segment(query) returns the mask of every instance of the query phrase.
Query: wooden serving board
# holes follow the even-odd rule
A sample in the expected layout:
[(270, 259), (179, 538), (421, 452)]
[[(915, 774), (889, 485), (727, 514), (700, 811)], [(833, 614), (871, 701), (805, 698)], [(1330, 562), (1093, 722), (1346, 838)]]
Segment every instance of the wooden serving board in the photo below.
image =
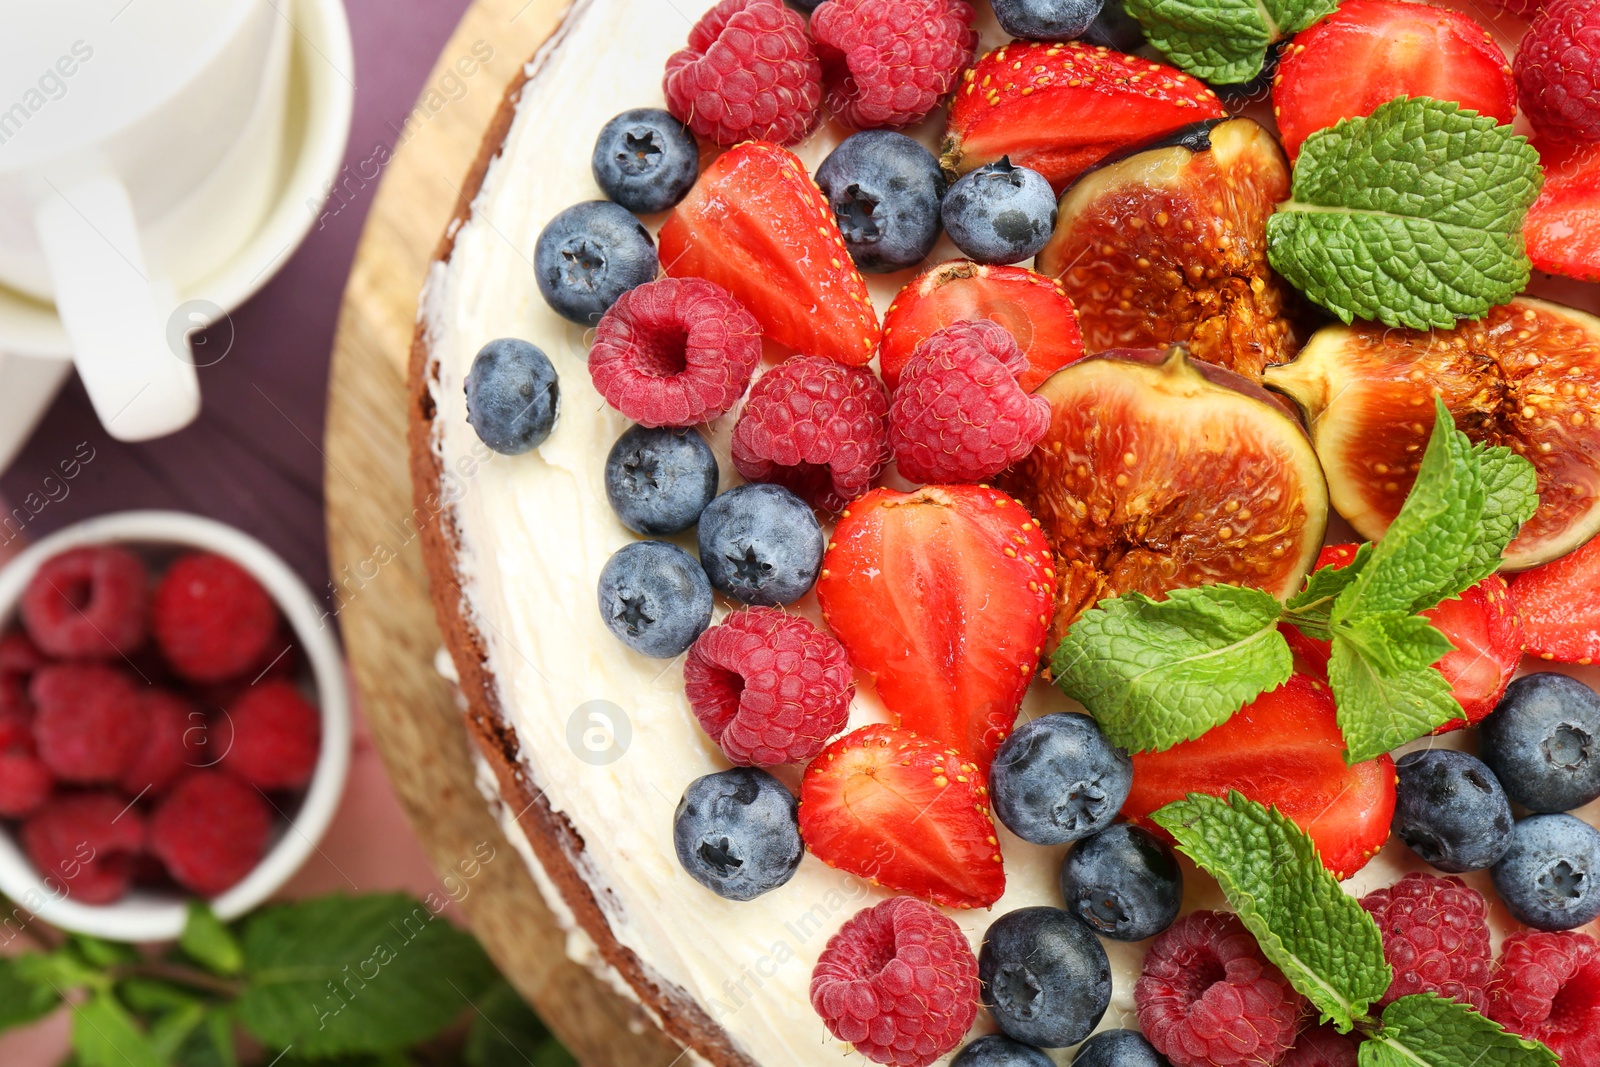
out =
[(596, 1067), (667, 1067), (683, 1055), (638, 1009), (565, 955), (565, 936), (475, 786), (474, 767), (452, 689), (434, 670), (441, 641), (428, 595), (413, 509), (405, 436), (406, 372), (418, 297), (432, 253), (453, 213), (463, 181), (507, 84), (557, 26), (569, 0), (475, 0), (426, 83), (436, 87), (461, 57), (482, 55), (481, 41), (493, 45), (494, 56), (472, 79), (470, 92), (411, 122), (408, 138), (388, 165), (359, 246), (341, 309), (331, 369), (325, 471), (328, 535), (343, 638), (373, 737), (413, 826), (442, 877), (457, 872), (489, 841), (497, 857), (473, 877), (462, 905), (469, 923), (496, 963), (581, 1061)]

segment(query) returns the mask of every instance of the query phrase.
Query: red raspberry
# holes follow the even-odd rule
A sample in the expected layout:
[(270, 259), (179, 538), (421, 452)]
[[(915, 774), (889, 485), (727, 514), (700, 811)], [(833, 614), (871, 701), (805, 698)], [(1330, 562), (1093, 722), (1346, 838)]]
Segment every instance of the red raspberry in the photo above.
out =
[(684, 668), (686, 694), (699, 722), (733, 764), (769, 766), (809, 760), (822, 750), (827, 740), (845, 728), (854, 687), (852, 670), (845, 650), (837, 640), (802, 617), (767, 607), (752, 607), (731, 614), (724, 622), (705, 631), (691, 647)]
[(44, 664), (45, 659), (42, 653), (22, 629), (13, 629), (0, 636), (0, 677), (27, 677)]
[(138, 697), (146, 727), (138, 752), (120, 778), (120, 787), (127, 795), (137, 797), (146, 793), (159, 794), (173, 783), (193, 759), (188, 743), (192, 731), (203, 721), (198, 712), (187, 700), (173, 692), (152, 688), (139, 691)]
[(19, 818), (32, 814), (44, 805), (54, 787), (54, 777), (38, 757), (32, 734), (31, 715), (0, 711), (0, 817)]
[(868, 490), (890, 456), (886, 424), (888, 398), (881, 384), (869, 369), (845, 366), (823, 357), (804, 356), (791, 359), (759, 377), (744, 405), (732, 434), (731, 453), (735, 468), (748, 480), (781, 484), (816, 507), (834, 513)]
[(1525, 931), (1506, 938), (1490, 989), (1487, 1015), (1507, 1029), (1546, 1044), (1557, 1054), (1562, 1064), (1574, 1067), (1600, 1064), (1600, 944), (1588, 935), (1572, 932), (1553, 933)]
[(1429, 992), (1459, 1000), (1483, 1012), (1490, 975), (1491, 952), (1486, 903), (1482, 895), (1456, 877), (1439, 877), (1413, 872), (1388, 888), (1377, 890), (1362, 898), (1361, 905), (1372, 915), (1382, 934), (1385, 955), (1395, 975), (1380, 1005), (1386, 1005), (1403, 996)]
[(131, 653), (143, 642), (146, 632), (148, 577), (140, 558), (121, 548), (87, 547), (68, 551), (41, 564), (24, 592), (20, 605), (20, 615), (34, 643), (47, 655), (62, 658), (117, 658)]
[(725, 147), (749, 140), (763, 140), (785, 145), (800, 143), (816, 126), (821, 116), (821, 66), (806, 32), (804, 19), (777, 0), (722, 0), (692, 28), (687, 47), (668, 58), (663, 86), (669, 111), (697, 134)]
[(1591, 0), (1555, 0), (1536, 15), (1520, 44), (1514, 62), (1519, 104), (1538, 133), (1553, 141), (1587, 142), (1600, 140), (1600, 5)]
[(632, 420), (647, 426), (688, 426), (711, 419), (728, 411), (745, 391), (761, 354), (760, 324), (724, 288), (700, 278), (664, 278), (636, 288), (622, 295), (599, 322), (587, 365), (596, 388), (611, 405)]
[(0, 674), (0, 716), (31, 719), (33, 708), (28, 692), (28, 676)]
[(316, 708), (303, 697), (292, 683), (274, 680), (246, 690), (226, 712), (232, 731), (231, 743), (222, 759), (223, 769), (264, 790), (298, 789), (310, 781), (320, 750), (321, 717)]
[(157, 807), (150, 821), (150, 848), (178, 884), (204, 896), (215, 896), (235, 885), (254, 869), (265, 853), (274, 818), (265, 800), (254, 788), (218, 771), (193, 771), (179, 781)]
[(1357, 1067), (1358, 1055), (1355, 1043), (1349, 1037), (1341, 1035), (1329, 1024), (1305, 1029), (1296, 1039), (1294, 1045), (1276, 1067)]
[(956, 923), (925, 902), (909, 897), (896, 897), (862, 911), (845, 922), (824, 948), (812, 976), (810, 995), (813, 1008), (822, 1018), (831, 1034), (875, 1062), (906, 1067), (925, 1067), (959, 1044), (974, 1021), (980, 994), (976, 960), (969, 942)]
[(240, 675), (260, 660), (277, 633), (278, 612), (269, 594), (250, 573), (233, 561), (213, 554), (193, 553), (174, 562), (157, 587), (152, 608), (152, 626), (158, 646), (173, 671), (186, 680), (198, 683), (218, 682)]
[(31, 696), (38, 708), (34, 720), (34, 735), (40, 757), (59, 779), (73, 783), (115, 783), (132, 763), (142, 746), (145, 729), (138, 691), (126, 675), (106, 665), (86, 664), (56, 664), (41, 669), (32, 679)]
[(1151, 944), (1134, 991), (1139, 1024), (1147, 1039), (1177, 1067), (1229, 1067), (1236, 1064), (1275, 1064), (1294, 1041), (1305, 998), (1293, 990), (1283, 973), (1263, 956), (1254, 938), (1235, 915), (1201, 910), (1179, 919)]
[(1046, 399), (1023, 392), (1016, 378), (1028, 370), (1027, 361), (1011, 333), (995, 321), (984, 319), (958, 322), (934, 332), (921, 342), (901, 371), (889, 412), (889, 438), (902, 476), (923, 483), (982, 482), (1026, 456), (1048, 428), (1052, 411)]
[(108, 791), (65, 795), (30, 818), (20, 830), (23, 848), (50, 888), (63, 887), (67, 896), (82, 903), (96, 905), (112, 903), (123, 896), (131, 882), (137, 857), (145, 846), (146, 830), (143, 816), (124, 799)]
[(973, 29), (974, 9), (964, 0), (829, 0), (812, 15), (811, 26), (822, 62), (827, 108), (846, 123), (859, 129), (904, 127), (924, 119), (956, 85), (961, 71), (973, 62), (979, 34)]

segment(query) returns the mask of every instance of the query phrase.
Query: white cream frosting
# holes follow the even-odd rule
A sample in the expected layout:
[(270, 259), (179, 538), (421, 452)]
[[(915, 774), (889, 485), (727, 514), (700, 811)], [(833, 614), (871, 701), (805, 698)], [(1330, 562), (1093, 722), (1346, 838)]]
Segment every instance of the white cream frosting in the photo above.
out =
[[(436, 445), (461, 542), (458, 577), (486, 646), (487, 661), (520, 742), (531, 779), (587, 842), (582, 874), (595, 889), (614, 935), (662, 978), (694, 997), (754, 1062), (774, 1067), (869, 1062), (830, 1036), (808, 1003), (809, 976), (824, 943), (843, 921), (887, 894), (807, 856), (790, 883), (747, 904), (722, 900), (695, 883), (673, 858), (672, 823), (678, 797), (693, 778), (728, 766), (698, 726), (683, 696), (681, 661), (659, 662), (632, 653), (606, 630), (596, 606), (596, 578), (609, 555), (634, 539), (608, 508), (603, 486), (603, 457), (629, 422), (604, 404), (586, 374), (587, 332), (553, 314), (538, 295), (530, 261), (536, 239), (549, 217), (577, 201), (600, 198), (587, 164), (602, 122), (628, 107), (662, 105), (661, 71), (708, 0), (580, 0), (556, 46), (538, 56), (500, 157), (493, 164), (448, 264), (434, 266), (422, 308), (437, 369)], [(535, 453), (520, 457), (492, 456), (466, 423), (462, 382), (479, 347), (501, 335), (530, 339), (548, 354), (561, 378), (561, 413), (553, 434)], [(1065, 849), (1030, 846), (1001, 830), (1008, 890), (992, 911), (950, 911), (976, 948), (992, 919), (1017, 907), (1061, 904), (1056, 874)], [(1107, 942), (1116, 988), (1103, 1027), (1135, 1026), (1132, 992), (1144, 946)], [(613, 763), (581, 758), (595, 700), (623, 711), (631, 738)], [(1411, 858), (1395, 844), (1350, 882), (1355, 894), (1394, 880)], [(1036, 683), (1024, 703), (1024, 718), (1077, 707), (1044, 683)], [(1215, 883), (1189, 869), (1186, 909), (1221, 905)], [(869, 685), (863, 685), (852, 710), (851, 727), (885, 717)], [(813, 169), (842, 135), (830, 126), (798, 151)], [(726, 417), (710, 433), (727, 485), (737, 480), (728, 457)], [(909, 272), (870, 281), (880, 311), (911, 276)], [(571, 930), (572, 917), (528, 849), (520, 850)], [(572, 945), (575, 957), (595, 962), (594, 946), (581, 936)], [(986, 47), (1003, 41), (983, 4)], [(931, 147), (939, 131), (937, 117), (919, 134)], [(932, 261), (956, 254), (943, 243)], [(587, 742), (605, 748), (603, 735), (589, 734)], [(817, 616), (809, 597), (798, 609)]]

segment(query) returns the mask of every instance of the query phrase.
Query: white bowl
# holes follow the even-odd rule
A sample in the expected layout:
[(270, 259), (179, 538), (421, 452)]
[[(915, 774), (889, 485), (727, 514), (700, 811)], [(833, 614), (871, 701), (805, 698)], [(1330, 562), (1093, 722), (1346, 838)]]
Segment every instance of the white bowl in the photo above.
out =
[[(351, 715), (343, 660), (326, 613), (294, 572), (270, 549), (243, 532), (213, 520), (179, 512), (133, 511), (103, 516), (70, 526), (36, 543), (0, 569), (0, 626), (13, 621), (22, 593), (40, 564), (64, 551), (83, 546), (118, 543), (210, 551), (235, 561), (262, 583), (293, 630), (315, 685), (322, 721), (321, 752), (302, 803), (260, 863), (246, 878), (210, 902), (223, 920), (237, 918), (263, 903), (297, 872), (317, 846), (339, 805), (348, 773), (351, 741)], [(0, 830), (0, 890), (20, 911), (17, 922), (33, 916), (59, 928), (128, 943), (173, 940), (181, 934), (186, 918), (186, 899), (173, 893), (137, 888), (115, 904), (87, 905), (48, 887), (11, 835)]]

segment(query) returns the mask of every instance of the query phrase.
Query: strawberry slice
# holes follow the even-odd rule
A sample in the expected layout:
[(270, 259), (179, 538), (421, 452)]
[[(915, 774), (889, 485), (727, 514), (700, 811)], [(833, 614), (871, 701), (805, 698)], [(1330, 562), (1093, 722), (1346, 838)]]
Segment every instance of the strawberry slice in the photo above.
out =
[[(1437, 735), (1478, 723), (1495, 708), (1520, 664), (1524, 636), (1507, 584), (1500, 575), (1492, 575), (1457, 597), (1423, 613), (1456, 647), (1435, 665), (1452, 687), (1452, 695), (1463, 708), (1463, 716), (1434, 730)], [(1280, 628), (1303, 664), (1319, 677), (1326, 678), (1331, 643), (1308, 637), (1292, 626), (1284, 623)], [(1316, 566), (1341, 568), (1353, 561), (1358, 545), (1344, 544), (1324, 547)]]
[(1600, 281), (1600, 144), (1538, 144), (1545, 179), (1542, 191), (1526, 216), (1524, 233), (1527, 250), (1535, 269), (1587, 281)]
[(901, 725), (964, 753), (986, 772), (996, 749), (1013, 728), (1021, 699), (1038, 666), (1053, 605), (1055, 575), (1048, 545), (1027, 510), (1006, 494), (985, 486), (929, 486), (909, 494), (880, 488), (854, 502), (842, 515), (824, 559), (816, 590), (822, 613), (858, 668), (875, 676), (879, 696)]
[(1085, 355), (1076, 309), (1060, 284), (1030, 269), (1012, 266), (991, 266), (955, 259), (928, 270), (902, 289), (884, 316), (882, 344), (879, 353), (881, 374), (891, 391), (916, 346), (933, 332), (962, 320), (992, 319), (1010, 331), (1028, 360), (1029, 370), (1018, 379), (1023, 389), (1031, 392), (1055, 371)]
[(1058, 193), (1078, 174), (1113, 152), (1171, 133), (1193, 123), (1225, 116), (1217, 96), (1201, 82), (1173, 68), (1148, 60), (1076, 42), (1014, 42), (985, 55), (966, 74), (952, 101), (940, 160), (947, 170), (960, 175), (1003, 157), (1044, 174)]
[(1402, 95), (1453, 101), (1508, 124), (1516, 114), (1515, 89), (1511, 66), (1485, 26), (1463, 13), (1409, 0), (1345, 0), (1336, 11), (1297, 35), (1284, 53), (1274, 82), (1273, 101), (1284, 149), (1293, 161), (1306, 137), (1345, 118), (1370, 115), (1379, 105)]
[(879, 885), (949, 907), (972, 908), (992, 906), (1005, 890), (1004, 870), (981, 772), (961, 754), (905, 729), (880, 724), (863, 727), (833, 742), (807, 767), (800, 789), (799, 818), (802, 838), (808, 850), (827, 865), (866, 878)]
[(1596, 538), (1567, 556), (1513, 576), (1509, 584), (1514, 612), (1521, 618), (1525, 651), (1544, 660), (1587, 665), (1600, 660), (1600, 538)]
[(1122, 815), (1164, 835), (1147, 817), (1164, 805), (1194, 792), (1224, 797), (1233, 789), (1260, 803), (1275, 806), (1314, 840), (1325, 866), (1342, 880), (1362, 868), (1387, 840), (1396, 797), (1394, 762), (1386, 755), (1348, 767), (1344, 760), (1345, 743), (1336, 722), (1335, 704), (1325, 682), (1297, 673), (1287, 683), (1258, 697), (1225, 723), (1195, 739), (1159, 753), (1133, 754), (1134, 783)]
[(748, 142), (729, 150), (712, 163), (663, 225), (658, 238), (660, 259), (668, 276), (701, 277), (725, 287), (757, 318), (767, 338), (804, 354), (824, 356), (852, 366), (869, 362), (880, 340), (879, 322), (864, 280), (847, 251), (832, 210), (796, 155), (768, 142)]

